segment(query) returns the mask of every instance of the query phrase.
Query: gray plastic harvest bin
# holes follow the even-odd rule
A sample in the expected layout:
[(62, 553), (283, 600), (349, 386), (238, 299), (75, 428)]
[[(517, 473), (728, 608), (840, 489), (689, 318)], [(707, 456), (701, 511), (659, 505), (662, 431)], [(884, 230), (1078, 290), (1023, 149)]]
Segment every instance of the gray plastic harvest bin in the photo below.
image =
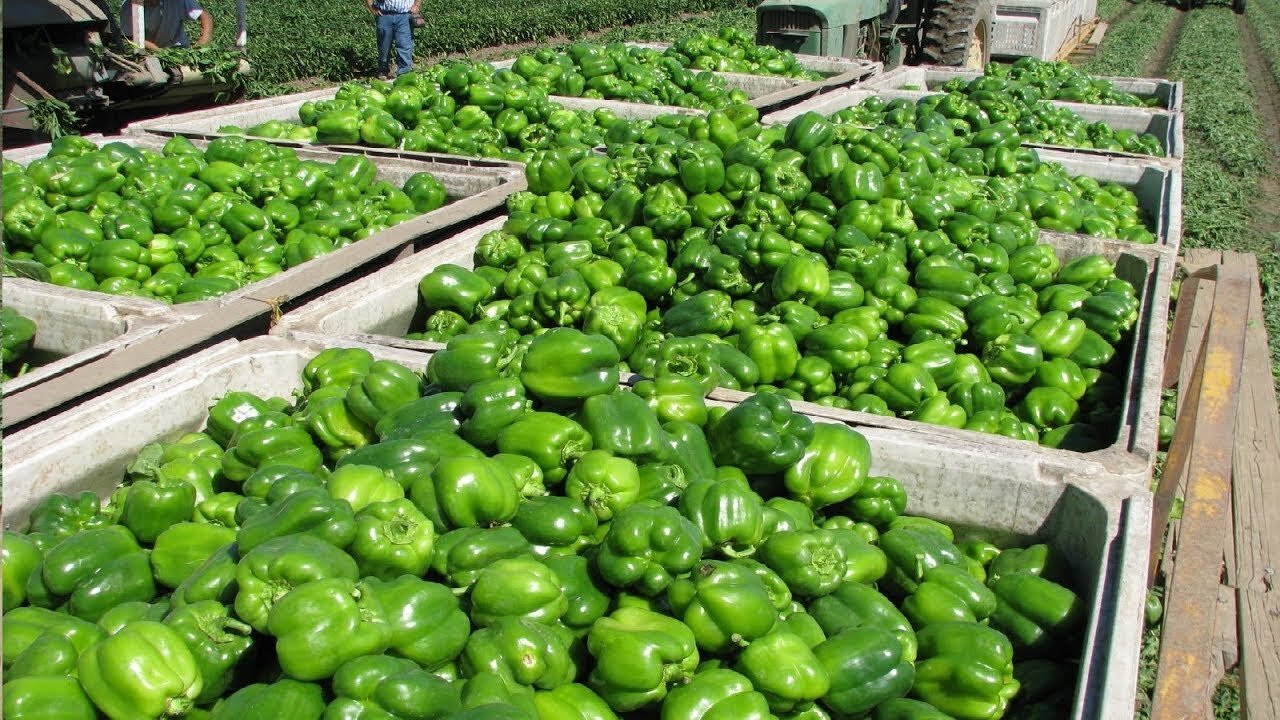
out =
[[(450, 200), (445, 206), (369, 236), (360, 242), (389, 242), (399, 246), (407, 245), (428, 234), (463, 223), (477, 216), (503, 206), (508, 195), (526, 188), (523, 165), (508, 162), (479, 160), (447, 155), (420, 154), (414, 158), (370, 156), (378, 170), (378, 178), (399, 186), (413, 174), (424, 171), (432, 173), (446, 188)], [(345, 271), (355, 271), (359, 266), (348, 259), (353, 253), (348, 251), (361, 243), (344, 247), (268, 278), (251, 283), (215, 299), (181, 304), (176, 306), (182, 314), (194, 316), (211, 312), (232, 300), (249, 297), (272, 298), (271, 287), (290, 280), (311, 277), (321, 264), (327, 267), (350, 265)], [(156, 136), (91, 137), (98, 144), (115, 141), (159, 151), (167, 140)], [(43, 145), (6, 152), (4, 157), (24, 165), (47, 154), (49, 146)], [(318, 148), (303, 147), (296, 151), (300, 158), (333, 163), (345, 154)], [(94, 292), (96, 296), (105, 299), (117, 296)], [(208, 143), (203, 140), (194, 140), (200, 148)]]
[[(1102, 254), (1117, 263), (1117, 275), (1135, 285), (1143, 304), (1125, 367), (1122, 424), (1112, 445), (1090, 454), (1059, 450), (999, 436), (923, 424), (909, 420), (835, 409), (809, 403), (796, 403), (810, 413), (859, 424), (889, 427), (936, 437), (941, 441), (964, 440), (983, 443), (1040, 458), (1046, 465), (1062, 467), (1081, 475), (1093, 474), (1111, 476), (1117, 484), (1145, 488), (1156, 454), (1166, 322), (1175, 256), (1164, 248), (1077, 236), (1046, 233), (1042, 236), (1064, 260), (1092, 253)], [(487, 232), (501, 228), (504, 218), (498, 218), (463, 232), (283, 315), (272, 332), (290, 337), (367, 343), (426, 351), (439, 348), (439, 344), (404, 339), (405, 334), (420, 327), (426, 316), (416, 288), (420, 278), (444, 263), (473, 268), (473, 254), (478, 240)], [(717, 397), (740, 398), (733, 390), (717, 390)]]
[[(1165, 153), (1163, 157), (1116, 151), (1097, 150), (1040, 143), (1025, 143), (1030, 147), (1054, 149), (1180, 164), (1184, 156), (1183, 115), (1179, 112), (1167, 112), (1135, 107), (1055, 103), (1069, 108), (1088, 123), (1100, 122), (1115, 130), (1130, 130), (1140, 134), (1150, 134), (1156, 137)], [(856, 106), (871, 97), (878, 97), (887, 102), (898, 99), (916, 101), (937, 93), (873, 87), (866, 84), (833, 91), (766, 115), (762, 121), (766, 123), (785, 123), (800, 114), (810, 111), (828, 115)]]
[[(939, 442), (927, 436), (884, 428), (859, 426), (873, 450), (871, 473), (899, 478), (908, 490), (908, 511), (950, 523), (961, 533), (1002, 543), (1046, 542), (1058, 549), (1071, 564), (1075, 585), (1089, 609), (1072, 718), (1127, 718), (1132, 716), (1140, 645), (1151, 506), (1149, 493), (1122, 493), (1084, 477), (1043, 478), (1040, 466), (1023, 454), (966, 442)], [(172, 439), (203, 427), (209, 406), (229, 390), (243, 390), (263, 396), (289, 396), (300, 388), (302, 368), (320, 349), (345, 343), (301, 342), (269, 337), (221, 344), (102, 396), (38, 426), (4, 438), (6, 527), (20, 528), (35, 503), (49, 493), (90, 490), (105, 498), (123, 477), (125, 467), (147, 443)], [(375, 355), (422, 370), (430, 356), (374, 347)]]
[[(950, 80), (958, 78), (970, 80), (980, 76), (981, 72), (941, 66), (901, 66), (870, 79), (866, 84), (878, 88), (895, 89), (935, 90)], [(1115, 89), (1135, 95), (1141, 98), (1156, 98), (1156, 109), (1174, 112), (1181, 112), (1184, 93), (1183, 82), (1157, 78), (1138, 78), (1102, 76), (1097, 78), (1111, 82)], [(1090, 104), (1062, 101), (1052, 101), (1056, 104), (1075, 108)]]
[(24, 390), (109, 354), (184, 321), (187, 317), (170, 306), (150, 299), (108, 295), (57, 286), (23, 278), (6, 277), (3, 281), (3, 305), (34, 321), (37, 327), (30, 354), (36, 364), (31, 370), (4, 383), (2, 390), (5, 395)]

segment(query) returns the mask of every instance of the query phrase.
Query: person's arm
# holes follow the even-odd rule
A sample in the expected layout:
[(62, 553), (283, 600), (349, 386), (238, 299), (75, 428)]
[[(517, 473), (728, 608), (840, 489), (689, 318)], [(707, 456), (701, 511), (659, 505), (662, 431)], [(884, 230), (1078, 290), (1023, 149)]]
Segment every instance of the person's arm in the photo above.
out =
[(379, 15), (375, 8), (373, 0), (366, 0), (365, 4), (370, 14), (375, 16)]
[(201, 28), (201, 33), (199, 38), (195, 43), (196, 46), (206, 46), (211, 42), (213, 35), (213, 19), (211, 14), (206, 8), (200, 13), (199, 21)]
[(420, 0), (414, 0), (414, 1), (410, 9), (411, 14), (416, 15), (420, 15)]

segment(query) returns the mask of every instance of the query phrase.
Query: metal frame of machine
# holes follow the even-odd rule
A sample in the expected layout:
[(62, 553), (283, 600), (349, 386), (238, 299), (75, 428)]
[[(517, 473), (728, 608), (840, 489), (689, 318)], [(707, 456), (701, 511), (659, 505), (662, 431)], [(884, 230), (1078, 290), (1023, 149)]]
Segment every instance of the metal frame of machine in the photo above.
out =
[[(135, 51), (142, 43), (145, 9), (137, 0), (131, 3), (137, 37), (124, 38), (111, 0), (26, 0), (5, 5), (4, 19), (3, 127), (31, 129), (29, 103), (41, 99), (58, 99), (78, 113), (145, 107), (168, 107), (230, 91), (230, 85), (205, 76), (196, 68), (162, 64), (156, 56)], [(244, 0), (237, 0), (236, 47), (241, 50), (248, 44)], [(250, 72), (247, 62), (241, 61), (241, 72)]]

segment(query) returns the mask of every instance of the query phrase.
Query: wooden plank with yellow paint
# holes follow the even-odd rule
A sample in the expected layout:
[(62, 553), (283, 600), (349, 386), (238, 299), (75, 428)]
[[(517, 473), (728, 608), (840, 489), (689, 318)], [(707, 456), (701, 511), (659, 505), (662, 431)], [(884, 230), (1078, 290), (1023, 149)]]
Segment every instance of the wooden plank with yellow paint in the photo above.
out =
[(1152, 720), (1204, 717), (1213, 689), (1211, 662), (1213, 630), (1216, 624), (1218, 589), (1230, 510), (1232, 454), (1247, 315), (1239, 310), (1248, 307), (1256, 277), (1236, 265), (1219, 265), (1210, 321), (1170, 453), (1169, 466), (1180, 471), (1185, 468), (1188, 479), (1175, 565), (1166, 596), (1166, 612), (1151, 716)]

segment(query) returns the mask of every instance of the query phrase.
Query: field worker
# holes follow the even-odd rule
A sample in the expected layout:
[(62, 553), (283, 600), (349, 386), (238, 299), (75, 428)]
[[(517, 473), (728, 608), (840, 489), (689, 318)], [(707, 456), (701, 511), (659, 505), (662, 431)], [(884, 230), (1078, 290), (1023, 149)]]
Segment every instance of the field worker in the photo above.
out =
[[(186, 21), (198, 21), (202, 29), (195, 46), (205, 46), (211, 42), (213, 33), (213, 20), (211, 14), (202, 8), (196, 0), (137, 0), (144, 9), (145, 49), (152, 50), (167, 47), (190, 47), (191, 43), (184, 26)], [(129, 38), (133, 37), (131, 0), (123, 0), (120, 14), (122, 31)]]
[(390, 71), (390, 54), (393, 43), (396, 50), (396, 75), (411, 71), (414, 46), (412, 31), (412, 18), (418, 14), (420, 0), (365, 0), (370, 13), (374, 16), (379, 57), (378, 72), (381, 77), (389, 80), (393, 77)]

